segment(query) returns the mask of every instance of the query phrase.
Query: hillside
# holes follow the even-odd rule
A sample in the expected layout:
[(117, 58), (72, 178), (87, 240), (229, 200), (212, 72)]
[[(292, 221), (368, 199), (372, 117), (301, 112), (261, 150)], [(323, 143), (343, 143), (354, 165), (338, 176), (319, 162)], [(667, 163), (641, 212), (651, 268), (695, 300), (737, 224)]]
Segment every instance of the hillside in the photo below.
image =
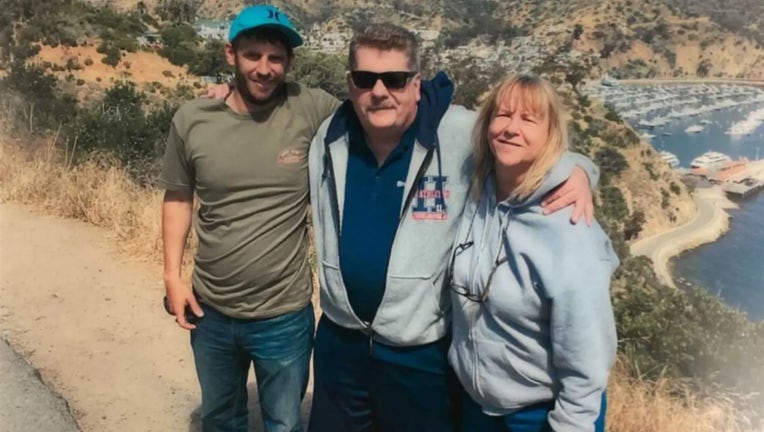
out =
[[(580, 24), (580, 36), (573, 43), (572, 49), (600, 59), (603, 70), (621, 78), (677, 78), (702, 77), (764, 79), (764, 3), (757, 0), (742, 0), (701, 2), (686, 0), (657, 0), (642, 2), (630, 0), (575, 0), (555, 1), (513, 0), (500, 2), (493, 0), (433, 0), (424, 2), (349, 0), (306, 1), (279, 0), (271, 2), (286, 11), (300, 27), (307, 28), (319, 37), (326, 32), (348, 32), (358, 24), (382, 19), (393, 20), (415, 29), (459, 32), (459, 45), (465, 45), (474, 37), (490, 35), (506, 42), (510, 39), (499, 30), (514, 27), (547, 43), (558, 45), (566, 43), (576, 24)], [(234, 0), (153, 0), (143, 2), (150, 9), (158, 4), (177, 2), (192, 2), (198, 6), (198, 16), (224, 18), (234, 15), (246, 2)], [(142, 2), (133, 0), (112, 0), (111, 4), (127, 10)]]
[(200, 89), (203, 85), (198, 77), (188, 74), (185, 67), (175, 65), (152, 51), (123, 52), (120, 62), (114, 67), (102, 62), (105, 55), (98, 52), (94, 44), (70, 47), (59, 45), (55, 47), (42, 45), (39, 53), (30, 61), (46, 64), (53, 74), (84, 102), (100, 95), (101, 91), (121, 81), (131, 81), (140, 89), (150, 94), (165, 95), (181, 86)]

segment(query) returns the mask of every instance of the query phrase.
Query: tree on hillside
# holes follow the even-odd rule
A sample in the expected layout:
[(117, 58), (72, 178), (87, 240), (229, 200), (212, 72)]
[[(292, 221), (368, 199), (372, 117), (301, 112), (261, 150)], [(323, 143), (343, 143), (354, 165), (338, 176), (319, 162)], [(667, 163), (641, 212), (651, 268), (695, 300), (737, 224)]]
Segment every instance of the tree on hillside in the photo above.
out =
[(345, 77), (347, 68), (345, 56), (318, 52), (313, 52), (301, 49), (297, 55), (294, 66), (291, 72), (292, 76), (298, 81), (309, 87), (318, 87), (333, 95), (341, 100), (347, 98), (347, 85)]
[(574, 91), (578, 94), (578, 86), (586, 77), (586, 71), (583, 66), (579, 65), (571, 65), (567, 70), (565, 76), (565, 80), (573, 87)]
[(709, 72), (712, 67), (712, 62), (708, 59), (703, 59), (699, 64), (697, 67), (696, 71), (696, 75), (699, 77), (707, 77)]
[(622, 153), (615, 149), (608, 147), (604, 147), (596, 153), (594, 160), (600, 168), (601, 176), (600, 182), (604, 185), (610, 184), (610, 180), (615, 177), (618, 177), (624, 170), (628, 168), (628, 163)]
[(77, 111), (76, 99), (69, 95), (60, 93), (57, 89), (57, 78), (35, 65), (28, 65), (23, 62), (15, 62), (11, 66), (7, 75), (0, 80), (0, 92), (3, 96), (0, 100), (4, 111), (8, 112), (12, 115), (8, 122), (11, 127), (19, 127), (28, 132), (43, 133), (53, 130), (70, 121)]
[(155, 8), (155, 12), (162, 20), (177, 23), (192, 23), (195, 19), (203, 0), (159, 0)]
[(574, 26), (573, 35), (573, 39), (575, 40), (579, 40), (584, 31), (583, 26), (579, 23)]
[(149, 11), (147, 6), (144, 1), (140, 1), (136, 4), (135, 9), (141, 16), (146, 15)]
[(213, 39), (207, 41), (201, 48), (197, 50), (194, 57), (188, 65), (189, 72), (198, 76), (215, 76), (219, 77), (232, 72), (232, 68), (227, 63), (224, 52), (225, 42), (219, 39)]
[(194, 28), (187, 24), (182, 23), (165, 26), (160, 32), (163, 44), (160, 54), (176, 65), (185, 65), (190, 63), (194, 60), (198, 37)]

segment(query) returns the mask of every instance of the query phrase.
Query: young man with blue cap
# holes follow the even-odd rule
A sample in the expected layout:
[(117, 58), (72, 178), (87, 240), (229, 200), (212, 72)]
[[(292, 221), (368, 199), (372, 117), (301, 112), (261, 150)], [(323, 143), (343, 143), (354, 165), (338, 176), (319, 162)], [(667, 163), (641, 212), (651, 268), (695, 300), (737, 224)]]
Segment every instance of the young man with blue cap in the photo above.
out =
[[(299, 407), (307, 386), (314, 331), (311, 274), (308, 260), (306, 220), (309, 196), (307, 159), (310, 142), (322, 121), (334, 112), (340, 103), (327, 93), (285, 80), (294, 59), (293, 48), (302, 44), (302, 39), (286, 16), (273, 6), (261, 5), (245, 8), (233, 21), (225, 51), (228, 62), (236, 68), (233, 90), (225, 99), (197, 99), (183, 105), (173, 117), (159, 183), (166, 189), (163, 206), (164, 275), (169, 309), (180, 327), (191, 331), (191, 344), (202, 393), (202, 420), (204, 432), (248, 430), (247, 381), (250, 364), (254, 365), (265, 432), (303, 431)], [(199, 242), (191, 286), (181, 279), (182, 256), (192, 221), (194, 193), (200, 204), (194, 223)]]

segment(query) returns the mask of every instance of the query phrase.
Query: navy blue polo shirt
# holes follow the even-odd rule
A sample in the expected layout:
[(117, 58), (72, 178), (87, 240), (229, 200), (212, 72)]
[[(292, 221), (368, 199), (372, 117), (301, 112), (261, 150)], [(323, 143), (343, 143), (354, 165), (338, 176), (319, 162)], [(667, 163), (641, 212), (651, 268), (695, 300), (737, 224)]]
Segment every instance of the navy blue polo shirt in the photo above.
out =
[(390, 153), (382, 165), (378, 166), (376, 158), (366, 143), (362, 130), (357, 122), (351, 122), (352, 126), (349, 131), (349, 149), (343, 215), (339, 249), (340, 267), (350, 304), (357, 316), (367, 322), (373, 321), (385, 290), (387, 270), (392, 246), (400, 220), (404, 189), (415, 142), (417, 123), (408, 129), (398, 146)]
[[(400, 222), (405, 183), (412, 157), (418, 126), (418, 119), (406, 132), (398, 145), (380, 166), (366, 142), (360, 124), (352, 121), (349, 130), (349, 149), (342, 224), (339, 250), (340, 266), (350, 305), (358, 317), (367, 322), (372, 322), (381, 303), (385, 290), (389, 260), (394, 239)], [(444, 338), (433, 343), (414, 347), (394, 347), (374, 343), (371, 356), (389, 362), (440, 374), (447, 370), (447, 353), (451, 338)], [(327, 336), (343, 339), (339, 333), (327, 332)]]

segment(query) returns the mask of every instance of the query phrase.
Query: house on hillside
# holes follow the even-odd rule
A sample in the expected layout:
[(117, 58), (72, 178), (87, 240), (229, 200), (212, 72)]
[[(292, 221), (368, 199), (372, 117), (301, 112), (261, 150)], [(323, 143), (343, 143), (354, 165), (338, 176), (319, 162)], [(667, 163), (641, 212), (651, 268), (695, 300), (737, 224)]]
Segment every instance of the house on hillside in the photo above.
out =
[(231, 22), (227, 20), (215, 19), (197, 19), (193, 26), (199, 36), (205, 40), (214, 39), (220, 39), (224, 40), (227, 38)]
[[(337, 54), (345, 52), (348, 44), (352, 36), (352, 32), (326, 32), (318, 30), (316, 31), (307, 32), (304, 36), (305, 46), (311, 49), (323, 52)], [(314, 30), (318, 27), (314, 26)]]
[(161, 36), (158, 32), (152, 31), (148, 31), (137, 37), (137, 41), (140, 47), (144, 47), (161, 48), (162, 44)]
[(212, 84), (229, 83), (233, 81), (233, 74), (221, 74), (219, 75), (208, 75), (200, 77), (202, 82), (206, 84)]

